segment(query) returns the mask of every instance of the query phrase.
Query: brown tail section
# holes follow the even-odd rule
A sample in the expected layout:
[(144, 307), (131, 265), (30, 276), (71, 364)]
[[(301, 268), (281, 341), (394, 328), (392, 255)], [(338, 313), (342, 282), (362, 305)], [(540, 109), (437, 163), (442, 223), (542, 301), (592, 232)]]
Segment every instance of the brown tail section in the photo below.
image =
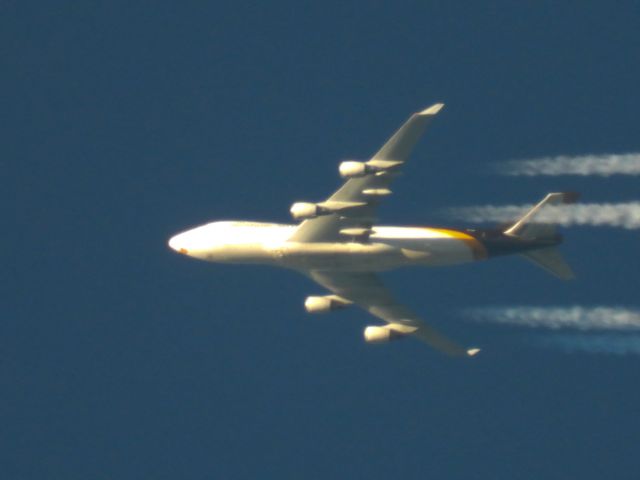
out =
[[(557, 238), (556, 224), (550, 223), (535, 223), (535, 219), (544, 208), (550, 205), (571, 204), (579, 200), (579, 194), (575, 192), (563, 192), (561, 193), (550, 193), (540, 202), (515, 223), (503, 232), (507, 235), (529, 240), (544, 240)], [(556, 247), (552, 246), (522, 253), (523, 257), (560, 279), (567, 280), (576, 278), (572, 270)]]

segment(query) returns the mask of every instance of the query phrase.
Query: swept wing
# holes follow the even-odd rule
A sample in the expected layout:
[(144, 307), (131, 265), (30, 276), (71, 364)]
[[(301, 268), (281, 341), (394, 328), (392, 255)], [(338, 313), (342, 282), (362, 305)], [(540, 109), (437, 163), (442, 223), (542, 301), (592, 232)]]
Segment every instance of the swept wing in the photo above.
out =
[(479, 349), (467, 349), (454, 342), (424, 323), (409, 309), (395, 300), (390, 292), (373, 272), (314, 271), (307, 274), (315, 281), (335, 294), (356, 304), (373, 315), (388, 323), (387, 328), (401, 335), (411, 335), (438, 350), (452, 356), (471, 356), (477, 354)]
[(389, 192), (389, 187), (394, 177), (398, 174), (409, 157), (419, 139), (432, 119), (442, 108), (445, 104), (438, 103), (420, 112), (413, 114), (367, 163), (373, 172), (358, 178), (349, 178), (338, 191), (322, 203), (336, 205), (361, 205), (356, 208), (346, 208), (339, 212), (304, 220), (291, 237), (289, 241), (306, 242), (331, 242), (350, 241), (349, 235), (343, 233), (351, 231), (355, 234), (368, 231), (375, 219), (376, 206)]

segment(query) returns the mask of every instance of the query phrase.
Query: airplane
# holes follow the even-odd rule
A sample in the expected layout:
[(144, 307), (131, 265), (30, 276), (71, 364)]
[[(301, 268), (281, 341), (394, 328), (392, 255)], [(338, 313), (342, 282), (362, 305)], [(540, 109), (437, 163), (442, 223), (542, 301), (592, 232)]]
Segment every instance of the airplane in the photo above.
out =
[(467, 357), (476, 355), (481, 349), (463, 347), (425, 323), (408, 308), (397, 302), (379, 278), (377, 273), (405, 266), (441, 266), (459, 264), (510, 254), (519, 254), (561, 279), (571, 279), (573, 273), (556, 248), (563, 241), (554, 224), (533, 222), (544, 206), (576, 202), (577, 193), (550, 193), (520, 219), (505, 228), (459, 230), (416, 226), (377, 226), (375, 217), (377, 205), (391, 194), (390, 186), (393, 179), (399, 175), (418, 141), (433, 118), (440, 112), (444, 105), (437, 103), (411, 116), (371, 159), (365, 162), (350, 160), (340, 163), (339, 173), (346, 181), (332, 196), (319, 203), (297, 202), (290, 207), (291, 217), (301, 223), (293, 225), (246, 221), (216, 221), (180, 233), (170, 238), (169, 247), (179, 253), (204, 261), (245, 264), (262, 264), (287, 268), (302, 273), (329, 291), (328, 295), (308, 296), (303, 304), (308, 314), (324, 313), (356, 305), (383, 321), (384, 325), (367, 326), (364, 330), (364, 340), (369, 343), (384, 343), (404, 337), (413, 337), (448, 355)]

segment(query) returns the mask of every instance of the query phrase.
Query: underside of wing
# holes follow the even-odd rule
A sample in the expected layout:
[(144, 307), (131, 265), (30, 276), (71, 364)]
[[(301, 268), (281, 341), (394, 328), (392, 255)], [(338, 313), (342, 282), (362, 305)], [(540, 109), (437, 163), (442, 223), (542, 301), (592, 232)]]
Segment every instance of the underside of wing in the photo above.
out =
[[(471, 356), (477, 354), (479, 349), (467, 349), (454, 342), (423, 322), (409, 309), (395, 300), (390, 292), (374, 273), (367, 272), (312, 271), (307, 274), (315, 281), (335, 294), (341, 299), (354, 303), (387, 323), (385, 327), (368, 327), (368, 329), (387, 329), (387, 339), (397, 336), (411, 335), (440, 351), (451, 356)], [(373, 334), (377, 330), (368, 330)]]
[(292, 208), (292, 214), (297, 218), (306, 218), (294, 233), (290, 240), (300, 242), (328, 242), (351, 241), (358, 238), (367, 238), (374, 220), (377, 204), (391, 193), (389, 187), (393, 179), (398, 175), (430, 121), (442, 108), (444, 104), (436, 104), (411, 116), (368, 162), (345, 161), (340, 166), (341, 175), (348, 179), (341, 188), (325, 201), (317, 204), (297, 203)]

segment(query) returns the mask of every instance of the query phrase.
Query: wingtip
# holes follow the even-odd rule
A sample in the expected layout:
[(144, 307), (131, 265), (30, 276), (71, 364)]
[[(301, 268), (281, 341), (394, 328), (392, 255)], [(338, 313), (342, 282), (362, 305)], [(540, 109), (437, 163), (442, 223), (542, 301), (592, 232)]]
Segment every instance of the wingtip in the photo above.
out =
[(578, 202), (580, 198), (580, 193), (578, 192), (563, 192), (562, 195), (563, 195), (562, 202), (566, 204), (572, 204)]
[(470, 357), (472, 357), (478, 354), (481, 350), (480, 348), (472, 348), (467, 350), (467, 355)]
[(419, 111), (419, 115), (434, 115), (438, 113), (444, 106), (444, 104), (442, 103), (437, 103), (433, 105), (420, 112)]
[(555, 192), (547, 194), (547, 198), (551, 200), (557, 201), (558, 203), (571, 204), (575, 203), (579, 201), (581, 196), (579, 192)]

